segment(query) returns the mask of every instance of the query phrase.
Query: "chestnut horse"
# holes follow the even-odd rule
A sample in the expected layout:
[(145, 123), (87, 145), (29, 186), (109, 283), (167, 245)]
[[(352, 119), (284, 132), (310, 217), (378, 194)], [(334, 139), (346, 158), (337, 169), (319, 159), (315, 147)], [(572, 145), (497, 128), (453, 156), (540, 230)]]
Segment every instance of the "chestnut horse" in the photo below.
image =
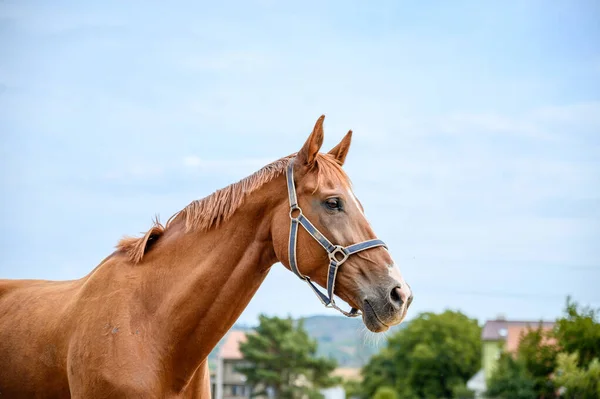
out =
[[(333, 300), (334, 293), (354, 308), (346, 316), (361, 315), (366, 328), (378, 333), (402, 322), (412, 299), (411, 289), (405, 282), (383, 242), (376, 238), (342, 168), (350, 145), (351, 131), (328, 153), (319, 153), (323, 140), (322, 115), (300, 151), (269, 164), (249, 177), (193, 202), (169, 219), (165, 226), (157, 222), (143, 237), (122, 239), (114, 252), (82, 279), (70, 281), (0, 280), (0, 397), (5, 398), (210, 398), (210, 383), (207, 356), (241, 314), (275, 263), (280, 262), (309, 284), (325, 305), (339, 309)], [(313, 282), (328, 290), (325, 295)]]

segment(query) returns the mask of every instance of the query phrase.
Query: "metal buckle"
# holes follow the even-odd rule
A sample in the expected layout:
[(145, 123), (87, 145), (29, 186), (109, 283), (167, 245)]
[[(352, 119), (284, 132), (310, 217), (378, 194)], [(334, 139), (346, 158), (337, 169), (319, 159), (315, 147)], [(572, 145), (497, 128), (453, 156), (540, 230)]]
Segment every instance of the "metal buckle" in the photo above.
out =
[[(329, 252), (328, 253), (329, 259), (337, 265), (341, 265), (343, 263), (348, 259), (349, 255), (349, 254), (345, 248), (339, 245), (335, 245), (333, 251)], [(335, 255), (340, 254), (342, 255), (342, 259), (338, 259)]]

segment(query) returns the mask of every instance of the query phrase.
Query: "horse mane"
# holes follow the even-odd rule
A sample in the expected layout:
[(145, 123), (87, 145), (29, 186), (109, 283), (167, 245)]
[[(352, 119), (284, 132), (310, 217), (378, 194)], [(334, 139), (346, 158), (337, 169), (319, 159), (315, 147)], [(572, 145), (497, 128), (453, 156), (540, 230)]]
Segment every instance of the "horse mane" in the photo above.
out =
[[(174, 221), (184, 217), (187, 231), (193, 230), (202, 232), (219, 227), (222, 223), (227, 221), (244, 202), (246, 197), (285, 172), (287, 167), (296, 154), (293, 154), (270, 163), (251, 175), (235, 183), (229, 185), (201, 199), (195, 200), (171, 217), (164, 227), (156, 217), (152, 227), (142, 237), (124, 237), (117, 243), (117, 249), (127, 254), (133, 264), (139, 263), (150, 249), (165, 233)], [(318, 187), (322, 179), (339, 179), (350, 184), (349, 179), (339, 164), (332, 155), (319, 153), (313, 165), (313, 169), (317, 172)]]
[(141, 237), (134, 237), (126, 236), (121, 239), (116, 246), (118, 251), (126, 253), (133, 264), (139, 263), (142, 259), (144, 255), (150, 248), (165, 232), (165, 227), (159, 222), (158, 217), (155, 217), (152, 227)]

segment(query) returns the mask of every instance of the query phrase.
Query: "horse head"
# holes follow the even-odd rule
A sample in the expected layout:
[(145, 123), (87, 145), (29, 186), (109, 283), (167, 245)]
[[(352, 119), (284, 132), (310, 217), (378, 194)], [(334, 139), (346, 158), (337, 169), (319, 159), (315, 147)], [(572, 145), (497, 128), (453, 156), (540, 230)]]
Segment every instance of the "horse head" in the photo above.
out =
[[(413, 298), (411, 289), (402, 276), (384, 242), (377, 238), (365, 215), (363, 207), (354, 194), (348, 177), (342, 168), (351, 144), (352, 130), (328, 153), (319, 153), (324, 138), (323, 127), (324, 115), (317, 120), (312, 132), (301, 149), (293, 156), (287, 171), (287, 181), (288, 197), (277, 208), (272, 229), (274, 249), (279, 261), (307, 282), (325, 305), (339, 310), (347, 316), (357, 316), (361, 314), (366, 327), (373, 332), (382, 332), (403, 321)], [(352, 306), (351, 312), (344, 311), (335, 304), (334, 294)], [(328, 290), (325, 295), (314, 283)]]

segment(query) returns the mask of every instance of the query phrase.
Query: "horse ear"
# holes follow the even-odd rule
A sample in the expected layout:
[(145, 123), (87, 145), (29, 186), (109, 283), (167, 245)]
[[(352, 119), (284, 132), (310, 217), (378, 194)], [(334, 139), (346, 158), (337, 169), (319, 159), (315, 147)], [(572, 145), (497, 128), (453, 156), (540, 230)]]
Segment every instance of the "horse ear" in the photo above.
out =
[(322, 145), (324, 137), (323, 128), (323, 122), (326, 115), (322, 115), (317, 121), (312, 132), (305, 143), (301, 150), (299, 151), (297, 156), (299, 164), (308, 166), (313, 164), (320, 149)]
[(352, 136), (352, 130), (349, 131), (340, 142), (340, 143), (330, 150), (328, 154), (332, 155), (341, 166), (344, 164), (347, 155), (350, 147)]

